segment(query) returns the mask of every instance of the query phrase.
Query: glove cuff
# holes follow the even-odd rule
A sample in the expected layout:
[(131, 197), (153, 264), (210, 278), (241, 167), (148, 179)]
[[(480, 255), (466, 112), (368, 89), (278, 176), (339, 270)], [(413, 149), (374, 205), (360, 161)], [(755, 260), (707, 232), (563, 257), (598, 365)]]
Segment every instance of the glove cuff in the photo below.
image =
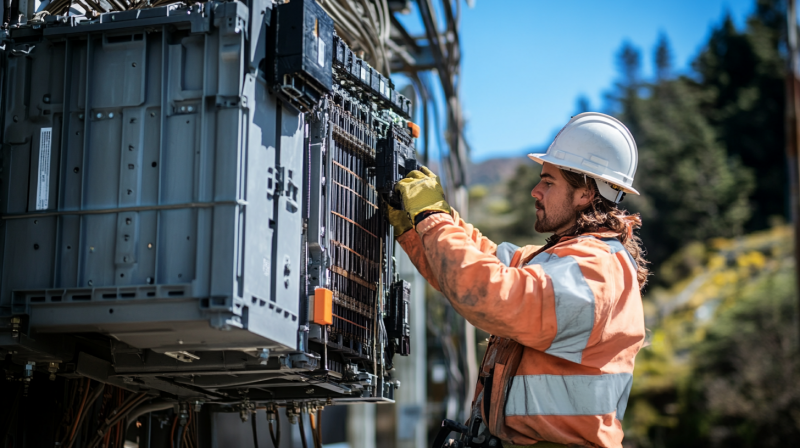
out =
[(417, 217), (421, 215), (424, 212), (432, 211), (435, 212), (441, 212), (451, 214), (451, 208), (445, 200), (441, 200), (421, 208), (412, 212), (410, 210), (409, 214), (412, 220), (415, 224), (417, 221)]
[(417, 214), (415, 218), (414, 226), (416, 226), (422, 221), (428, 217), (434, 214), (445, 213), (445, 212), (438, 210), (428, 210)]

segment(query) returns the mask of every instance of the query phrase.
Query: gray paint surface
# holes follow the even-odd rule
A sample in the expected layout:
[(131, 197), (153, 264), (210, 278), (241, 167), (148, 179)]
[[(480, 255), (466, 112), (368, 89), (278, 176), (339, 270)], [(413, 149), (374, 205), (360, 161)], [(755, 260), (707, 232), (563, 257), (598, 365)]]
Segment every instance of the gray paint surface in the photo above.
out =
[[(302, 176), (304, 125), (301, 114), (281, 106), (254, 72), (264, 53), (263, 44), (249, 45), (247, 39), (262, 43), (265, 30), (263, 21), (247, 26), (251, 12), (240, 2), (216, 5), (214, 11), (160, 17), (155, 9), (142, 12), (141, 16), (117, 14), (115, 24), (104, 20), (90, 26), (49, 26), (28, 56), (6, 54), (2, 162), (8, 174), (0, 185), (0, 322), (15, 314), (28, 314), (33, 332), (102, 331), (138, 347), (158, 350), (253, 347), (295, 349), (297, 341), (302, 222), (299, 204), (303, 194)], [(40, 129), (53, 127), (48, 209), (36, 211)], [(268, 173), (286, 171), (281, 193)], [(193, 341), (178, 341), (181, 330), (193, 335)]]

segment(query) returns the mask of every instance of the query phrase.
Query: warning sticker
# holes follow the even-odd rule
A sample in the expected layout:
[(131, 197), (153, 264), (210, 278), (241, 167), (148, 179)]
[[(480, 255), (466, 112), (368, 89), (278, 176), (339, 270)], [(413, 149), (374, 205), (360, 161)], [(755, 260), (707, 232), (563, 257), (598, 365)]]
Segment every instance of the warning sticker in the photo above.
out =
[(325, 42), (320, 38), (322, 37), (318, 38), (318, 63), (321, 67), (325, 67)]
[(52, 127), (42, 128), (40, 132), (39, 159), (38, 179), (37, 183), (36, 210), (43, 210), (48, 208), (49, 202), (50, 165), (51, 153)]

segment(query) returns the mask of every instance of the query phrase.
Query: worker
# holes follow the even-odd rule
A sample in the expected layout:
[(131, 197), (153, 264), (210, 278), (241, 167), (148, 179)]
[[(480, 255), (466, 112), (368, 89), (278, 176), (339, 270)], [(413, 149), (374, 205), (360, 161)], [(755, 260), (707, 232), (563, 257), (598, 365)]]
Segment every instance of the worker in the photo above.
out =
[(541, 448), (561, 446), (622, 447), (623, 431), (621, 425), (630, 391), (635, 356), (644, 343), (645, 330), (641, 293), (649, 275), (640, 239), (633, 233), (641, 226), (640, 218), (617, 207), (625, 194), (639, 194), (632, 186), (638, 157), (635, 141), (627, 128), (618, 120), (605, 114), (589, 112), (574, 116), (559, 133), (545, 153), (528, 155), (542, 166), (541, 179), (531, 193), (536, 205), (535, 231), (552, 234), (544, 246), (518, 247), (509, 243), (496, 245), (460, 217), (447, 203), (438, 177), (425, 167), (412, 172), (395, 186), (403, 199), (404, 211), (389, 209), (389, 217), (399, 243), (419, 271), (435, 289), (439, 290), (468, 322), (492, 335), (481, 366), (470, 421), (481, 418), (481, 434), (488, 432), (497, 439), (485, 446), (534, 446)]

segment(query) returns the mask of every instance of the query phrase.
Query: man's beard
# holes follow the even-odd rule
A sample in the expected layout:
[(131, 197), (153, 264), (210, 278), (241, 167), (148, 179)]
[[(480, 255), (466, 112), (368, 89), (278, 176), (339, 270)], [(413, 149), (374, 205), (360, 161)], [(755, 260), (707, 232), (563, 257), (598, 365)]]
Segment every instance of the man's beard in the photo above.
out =
[(577, 213), (566, 206), (560, 209), (545, 211), (544, 208), (538, 208), (543, 211), (543, 216), (541, 220), (537, 218), (534, 227), (535, 230), (540, 233), (553, 233), (562, 228), (571, 225), (575, 225), (577, 220)]

